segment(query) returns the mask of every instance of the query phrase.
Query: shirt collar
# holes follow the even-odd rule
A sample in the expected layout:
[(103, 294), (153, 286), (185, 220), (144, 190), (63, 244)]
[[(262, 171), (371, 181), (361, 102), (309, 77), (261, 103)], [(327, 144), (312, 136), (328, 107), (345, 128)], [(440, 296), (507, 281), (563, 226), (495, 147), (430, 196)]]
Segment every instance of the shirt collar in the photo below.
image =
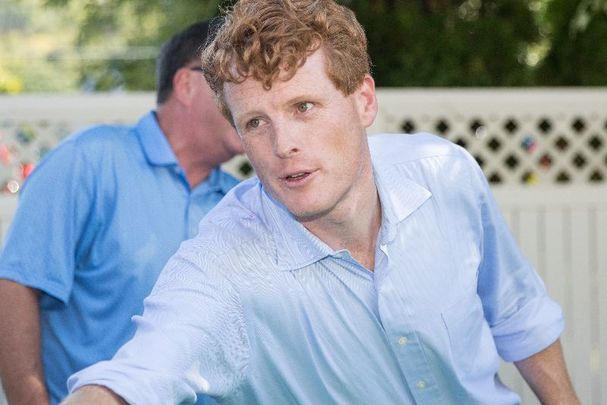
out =
[(275, 262), (278, 269), (283, 271), (299, 269), (315, 262), (335, 252), (322, 241), (310, 232), (300, 223), (296, 220), (283, 204), (279, 202), (269, 195), (262, 186), (262, 195), (261, 200), (263, 215), (268, 222), (274, 240), (275, 252)]
[(238, 182), (234, 177), (223, 171), (218, 167), (212, 168), (212, 170), (206, 180), (200, 184), (195, 188), (196, 192), (200, 192), (204, 193), (211, 192), (216, 192), (218, 191), (225, 195)]
[[(341, 253), (332, 249), (325, 243), (310, 232), (289, 213), (286, 207), (268, 194), (262, 186), (262, 196), (261, 200), (263, 215), (267, 220), (273, 236), (275, 247), (275, 262), (279, 270), (285, 271), (299, 269), (318, 261), (328, 256), (337, 256)], [(380, 232), (383, 242), (388, 243), (394, 239), (396, 235), (397, 225), (420, 207), (425, 201), (431, 197), (431, 193), (424, 187), (406, 178), (394, 167), (388, 167), (380, 171), (374, 170), (375, 180), (382, 206), (382, 228)]]
[(136, 126), (139, 139), (148, 162), (152, 165), (164, 166), (165, 165), (174, 165), (178, 164), (176, 157), (166, 137), (162, 131), (159, 125), (154, 111), (150, 111), (140, 119)]
[(376, 186), (379, 194), (382, 207), (382, 226), (380, 231), (381, 243), (389, 243), (395, 239), (397, 229), (396, 225), (402, 222), (414, 212), (427, 200), (433, 195), (428, 189), (408, 178), (403, 172), (399, 170), (398, 165), (392, 165), (380, 169), (374, 164), (374, 173)]

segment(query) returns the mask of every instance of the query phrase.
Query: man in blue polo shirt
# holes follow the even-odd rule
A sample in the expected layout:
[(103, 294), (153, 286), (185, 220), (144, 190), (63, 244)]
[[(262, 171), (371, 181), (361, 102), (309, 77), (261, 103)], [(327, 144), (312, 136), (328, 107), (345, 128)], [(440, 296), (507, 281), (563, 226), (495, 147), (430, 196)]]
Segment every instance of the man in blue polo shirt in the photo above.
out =
[(209, 22), (199, 22), (173, 37), (162, 48), (157, 62), (157, 109), (143, 116), (135, 126), (97, 126), (70, 136), (43, 159), (26, 183), (0, 261), (0, 377), (10, 404), (54, 404), (66, 395), (66, 380), (73, 372), (98, 361), (108, 359), (135, 333), (130, 317), (142, 312), (144, 297), (148, 295), (161, 269), (183, 240), (195, 236), (200, 220), (238, 181), (220, 169), (219, 165), (242, 151), (240, 141), (234, 130), (217, 108), (200, 68), (200, 51), (209, 30)]

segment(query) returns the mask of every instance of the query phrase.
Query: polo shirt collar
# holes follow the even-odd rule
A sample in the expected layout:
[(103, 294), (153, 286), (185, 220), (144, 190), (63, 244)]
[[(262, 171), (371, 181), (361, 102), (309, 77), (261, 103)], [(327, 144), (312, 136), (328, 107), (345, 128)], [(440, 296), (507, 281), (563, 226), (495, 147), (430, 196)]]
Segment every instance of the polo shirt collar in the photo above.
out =
[(218, 191), (225, 195), (235, 185), (235, 181), (233, 177), (220, 169), (219, 167), (212, 168), (212, 170), (206, 180), (196, 187), (197, 192), (199, 188), (203, 188), (205, 192), (216, 192)]
[(175, 155), (165, 135), (160, 128), (156, 115), (154, 111), (150, 111), (139, 120), (136, 127), (138, 136), (147, 160), (152, 165), (162, 166), (169, 165), (177, 165), (178, 163)]
[[(279, 270), (286, 271), (299, 269), (318, 261), (329, 256), (339, 256), (340, 252), (334, 250), (308, 230), (291, 215), (285, 206), (268, 194), (262, 185), (262, 197), (261, 201), (263, 214), (268, 222), (274, 240), (275, 252), (275, 262)], [(389, 167), (380, 174), (374, 169), (374, 175), (382, 206), (382, 228), (380, 232), (385, 243), (391, 241), (396, 237), (397, 225), (418, 209), (431, 195), (430, 191), (411, 180), (401, 177), (395, 167)]]

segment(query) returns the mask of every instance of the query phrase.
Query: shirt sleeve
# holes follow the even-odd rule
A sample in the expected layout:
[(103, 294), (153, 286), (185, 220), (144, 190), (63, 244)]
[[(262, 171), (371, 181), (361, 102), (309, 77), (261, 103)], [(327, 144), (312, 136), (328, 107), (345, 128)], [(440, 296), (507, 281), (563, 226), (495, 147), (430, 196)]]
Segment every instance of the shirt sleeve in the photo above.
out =
[(144, 315), (132, 317), (138, 328), (133, 338), (118, 351), (112, 360), (95, 364), (71, 376), (67, 387), (72, 391), (84, 385), (93, 384), (106, 386), (132, 404), (171, 403), (194, 403), (198, 392), (215, 397), (233, 393), (243, 379), (246, 371), (249, 347), (242, 309), (236, 291), (219, 270), (222, 266), (202, 252), (207, 252), (194, 239), (183, 243), (178, 252), (171, 258), (162, 272), (151, 294), (145, 301)]
[(564, 328), (564, 321), (560, 306), (548, 296), (545, 286), (535, 270), (525, 258), (513, 237), (493, 197), (483, 172), (471, 156), (466, 153), (472, 172), (471, 177), (473, 185), (472, 189), (477, 190), (480, 203), (482, 233), (481, 240), (481, 261), (478, 274), (478, 293), (481, 298), (485, 316), (490, 326), (498, 352), (505, 361), (516, 361), (524, 359), (544, 349), (558, 339)]
[(94, 177), (81, 150), (75, 141), (67, 140), (46, 156), (28, 178), (20, 194), (18, 207), (10, 227), (5, 245), (0, 258), (0, 277), (12, 280), (24, 285), (38, 289), (66, 303), (72, 287), (74, 271), (79, 248), (86, 242), (85, 230), (90, 219), (93, 202)]

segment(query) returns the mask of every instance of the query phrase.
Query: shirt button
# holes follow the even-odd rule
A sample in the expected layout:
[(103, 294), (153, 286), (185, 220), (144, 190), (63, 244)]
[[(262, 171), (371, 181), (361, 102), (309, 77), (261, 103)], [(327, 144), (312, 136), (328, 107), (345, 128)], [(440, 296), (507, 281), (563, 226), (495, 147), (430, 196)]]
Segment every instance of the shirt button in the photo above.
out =
[(399, 345), (403, 345), (403, 346), (407, 344), (408, 342), (408, 338), (404, 336), (401, 336), (398, 340)]
[(416, 382), (416, 387), (421, 390), (422, 389), (426, 388), (426, 382), (424, 380), (420, 380)]

